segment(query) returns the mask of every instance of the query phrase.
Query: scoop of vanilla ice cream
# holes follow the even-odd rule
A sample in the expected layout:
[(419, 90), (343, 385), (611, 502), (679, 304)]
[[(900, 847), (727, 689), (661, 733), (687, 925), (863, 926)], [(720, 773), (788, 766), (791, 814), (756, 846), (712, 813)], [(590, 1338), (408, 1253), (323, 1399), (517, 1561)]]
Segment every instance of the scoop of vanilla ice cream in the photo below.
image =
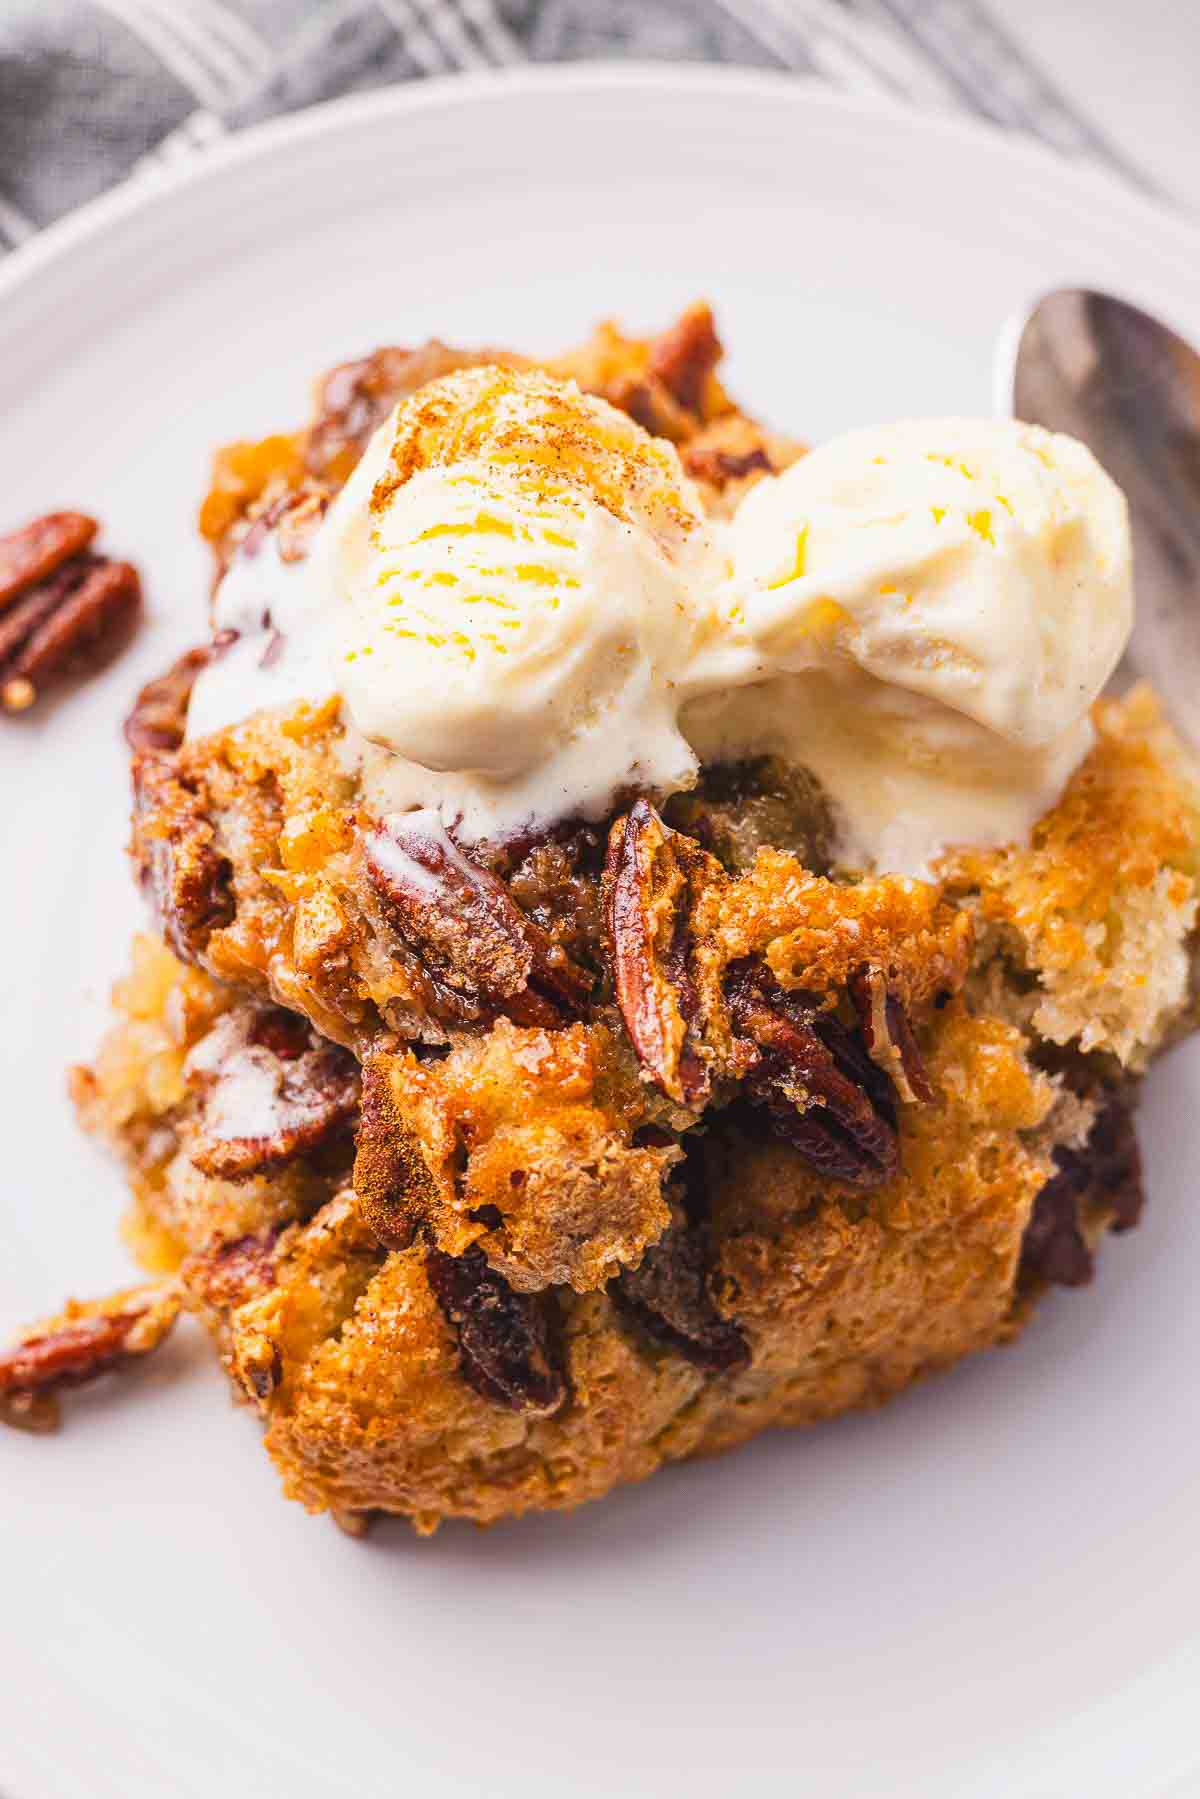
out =
[(673, 571), (644, 534), (574, 493), (532, 494), (506, 472), (477, 462), (420, 471), (397, 491), (375, 523), (342, 627), (340, 685), (352, 719), (368, 737), (428, 769), (472, 771), (500, 781), (513, 780), (545, 759), (550, 746), (593, 724), (628, 683), (651, 665), (670, 660), (677, 631)]
[(484, 835), (565, 811), (602, 812), (623, 786), (669, 791), (691, 780), (696, 762), (677, 726), (674, 687), (699, 622), (696, 571), (706, 564), (708, 536), (699, 503), (674, 450), (601, 401), (546, 377), (485, 368), (460, 372), (423, 390), (381, 429), (334, 509), (319, 543), (317, 579), (338, 595), (332, 670), (348, 723), (365, 741), (362, 766), (371, 796), (388, 807), (434, 804), (455, 815), (463, 836)]
[(741, 589), (747, 633), (772, 669), (791, 672), (843, 655), (876, 677), (949, 706), (1019, 744), (1043, 745), (1079, 721), (1118, 661), (1132, 623), (1131, 551), (1123, 494), (1081, 443), (1013, 420), (910, 421), (846, 434), (811, 452), (779, 478), (750, 491), (730, 534), (735, 586)]
[(729, 531), (732, 632), (756, 666), (752, 687), (698, 699), (683, 718), (688, 737), (705, 757), (769, 746), (813, 768), (828, 787), (842, 820), (846, 857), (916, 874), (952, 842), (998, 843), (1022, 837), (1057, 794), (1091, 743), (1088, 709), (1120, 658), (1132, 621), (1131, 549), (1124, 496), (1081, 443), (1013, 420), (907, 421), (834, 439), (747, 495)]

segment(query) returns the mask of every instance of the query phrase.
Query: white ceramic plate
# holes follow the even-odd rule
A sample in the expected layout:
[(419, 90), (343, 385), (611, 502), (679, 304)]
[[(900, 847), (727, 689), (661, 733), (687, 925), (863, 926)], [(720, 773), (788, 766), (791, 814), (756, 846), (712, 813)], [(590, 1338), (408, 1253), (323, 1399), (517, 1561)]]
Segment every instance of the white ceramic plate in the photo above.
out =
[[(1151, 1200), (1145, 1228), (1113, 1246), (1091, 1292), (1053, 1296), (1017, 1349), (983, 1358), (871, 1417), (760, 1443), (723, 1462), (676, 1470), (581, 1513), (417, 1542), (397, 1523), (358, 1545), (281, 1500), (256, 1432), (192, 1337), (121, 1394), (79, 1396), (60, 1439), (0, 1441), (0, 1785), (8, 1799), (141, 1799), (145, 1795), (680, 1795), (1127, 1795), (1200, 1791), (1194, 1717), (1200, 1649), (1197, 1495), (1199, 1057), (1186, 1051), (1155, 1073), (1144, 1114)], [(444, 336), (549, 348), (572, 342), (602, 313), (653, 328), (700, 291), (717, 301), (736, 391), (783, 426), (814, 435), (896, 414), (989, 410), (991, 349), (1008, 313), (1036, 287), (1070, 280), (1117, 286), (1200, 335), (1200, 237), (1114, 186), (996, 137), (744, 73), (581, 69), (439, 84), (352, 101), (249, 134), (184, 179), (121, 194), (50, 234), (0, 271), (0, 524), (62, 504), (97, 510), (111, 545), (148, 571), (151, 618), (131, 655), (46, 716), (0, 726), (3, 844), (0, 1076), (4, 1123), (0, 1327), (128, 1276), (114, 1230), (123, 1201), (119, 1176), (76, 1132), (63, 1092), (63, 1065), (92, 1045), (137, 912), (124, 864), (125, 772), (116, 724), (137, 686), (200, 632), (204, 565), (191, 528), (211, 446), (298, 420), (314, 373), (377, 342)]]

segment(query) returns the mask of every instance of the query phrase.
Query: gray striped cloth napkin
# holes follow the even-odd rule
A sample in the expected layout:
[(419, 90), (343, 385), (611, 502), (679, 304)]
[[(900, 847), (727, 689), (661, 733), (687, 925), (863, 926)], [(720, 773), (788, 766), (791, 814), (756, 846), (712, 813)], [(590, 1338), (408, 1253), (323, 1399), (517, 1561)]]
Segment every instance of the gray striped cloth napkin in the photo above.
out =
[(253, 121), (354, 91), (451, 72), (586, 58), (632, 57), (726, 62), (796, 71), (850, 89), (978, 115), (1039, 138), (1068, 154), (1104, 161), (1143, 186), (1146, 182), (1024, 57), (979, 0), (89, 0), (0, 0), (0, 252), (14, 248), (48, 223), (145, 167), (202, 153), (206, 144)]

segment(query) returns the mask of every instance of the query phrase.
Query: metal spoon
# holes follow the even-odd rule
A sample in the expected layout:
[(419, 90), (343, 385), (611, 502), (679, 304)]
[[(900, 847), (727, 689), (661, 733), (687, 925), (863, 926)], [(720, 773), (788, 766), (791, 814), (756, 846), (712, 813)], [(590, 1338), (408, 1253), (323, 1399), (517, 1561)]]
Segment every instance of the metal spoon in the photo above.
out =
[(1138, 600), (1136, 623), (1118, 678), (1146, 677), (1155, 685), (1178, 724), (1200, 744), (1200, 356), (1186, 341), (1144, 311), (1105, 293), (1063, 288), (1043, 296), (1001, 350), (999, 377), (1015, 417), (1080, 438), (1125, 491), (1130, 507)]

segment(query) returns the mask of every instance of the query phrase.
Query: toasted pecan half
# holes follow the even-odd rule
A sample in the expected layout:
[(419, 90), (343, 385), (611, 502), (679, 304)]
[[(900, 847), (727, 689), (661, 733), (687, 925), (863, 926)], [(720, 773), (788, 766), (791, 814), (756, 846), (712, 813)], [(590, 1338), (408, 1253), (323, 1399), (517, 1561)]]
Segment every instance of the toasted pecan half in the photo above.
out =
[(179, 748), (185, 736), (188, 701), (198, 675), (212, 660), (216, 646), (203, 645), (185, 652), (162, 675), (145, 684), (138, 694), (124, 725), (124, 735), (130, 748), (137, 752), (170, 752)]
[(60, 1315), (30, 1329), (10, 1348), (0, 1352), (0, 1420), (16, 1427), (43, 1433), (58, 1428), (58, 1396), (63, 1390), (86, 1383), (152, 1353), (166, 1339), (178, 1317), (182, 1301), (180, 1284), (173, 1279), (128, 1289), (96, 1302), (70, 1302)]
[(894, 1091), (889, 1077), (873, 1063), (835, 1017), (798, 993), (784, 991), (763, 964), (749, 962), (733, 966), (727, 978), (727, 1000), (736, 1029), (753, 1043), (758, 1057), (744, 1084), (749, 1097), (769, 1110), (775, 1130), (794, 1144), (823, 1175), (857, 1186), (873, 1186), (888, 1180), (899, 1168), (899, 1144), (895, 1126)]
[(116, 654), (131, 634), (141, 611), (141, 584), (134, 566), (94, 554), (89, 547), (98, 528), (95, 519), (75, 512), (52, 513), (0, 538), (0, 707), (13, 713), (28, 710), (45, 688), (59, 679), (100, 669)]
[(97, 520), (81, 513), (65, 511), (45, 515), (17, 530), (0, 537), (0, 610), (7, 607), (30, 587), (44, 580), (69, 560), (88, 549), (98, 530)]
[(203, 1096), (197, 1126), (188, 1146), (190, 1159), (201, 1172), (226, 1180), (245, 1180), (326, 1148), (352, 1122), (359, 1108), (359, 1066), (348, 1051), (319, 1037), (306, 1021), (280, 1008), (245, 1006), (226, 1013), (188, 1055), (187, 1074)]
[(889, 1076), (901, 1100), (910, 1103), (932, 1103), (935, 1095), (905, 1008), (895, 994), (889, 990), (886, 978), (880, 971), (865, 967), (849, 978), (848, 991), (859, 1017), (864, 1043), (869, 1055)]
[(701, 1107), (709, 1096), (710, 1081), (697, 1026), (699, 998), (690, 967), (690, 897), (693, 886), (721, 877), (720, 865), (692, 839), (669, 829), (648, 800), (641, 798), (612, 827), (605, 878), (605, 918), (617, 999), (627, 1031), (646, 1074), (674, 1101)]
[(135, 756), (133, 770), (134, 810), (133, 851), (170, 949), (184, 962), (198, 963), (213, 932), (232, 922), (236, 910), (232, 884), (233, 866), (216, 848), (216, 833), (194, 785), (180, 777), (168, 759), (154, 754)]
[(551, 1026), (584, 1010), (593, 981), (516, 903), (502, 879), (467, 856), (431, 811), (395, 815), (362, 833), (363, 854), (368, 878), (402, 941), (419, 957), (423, 971), (459, 1000), (466, 1016), (489, 1022), (501, 1012), (521, 1024)]

